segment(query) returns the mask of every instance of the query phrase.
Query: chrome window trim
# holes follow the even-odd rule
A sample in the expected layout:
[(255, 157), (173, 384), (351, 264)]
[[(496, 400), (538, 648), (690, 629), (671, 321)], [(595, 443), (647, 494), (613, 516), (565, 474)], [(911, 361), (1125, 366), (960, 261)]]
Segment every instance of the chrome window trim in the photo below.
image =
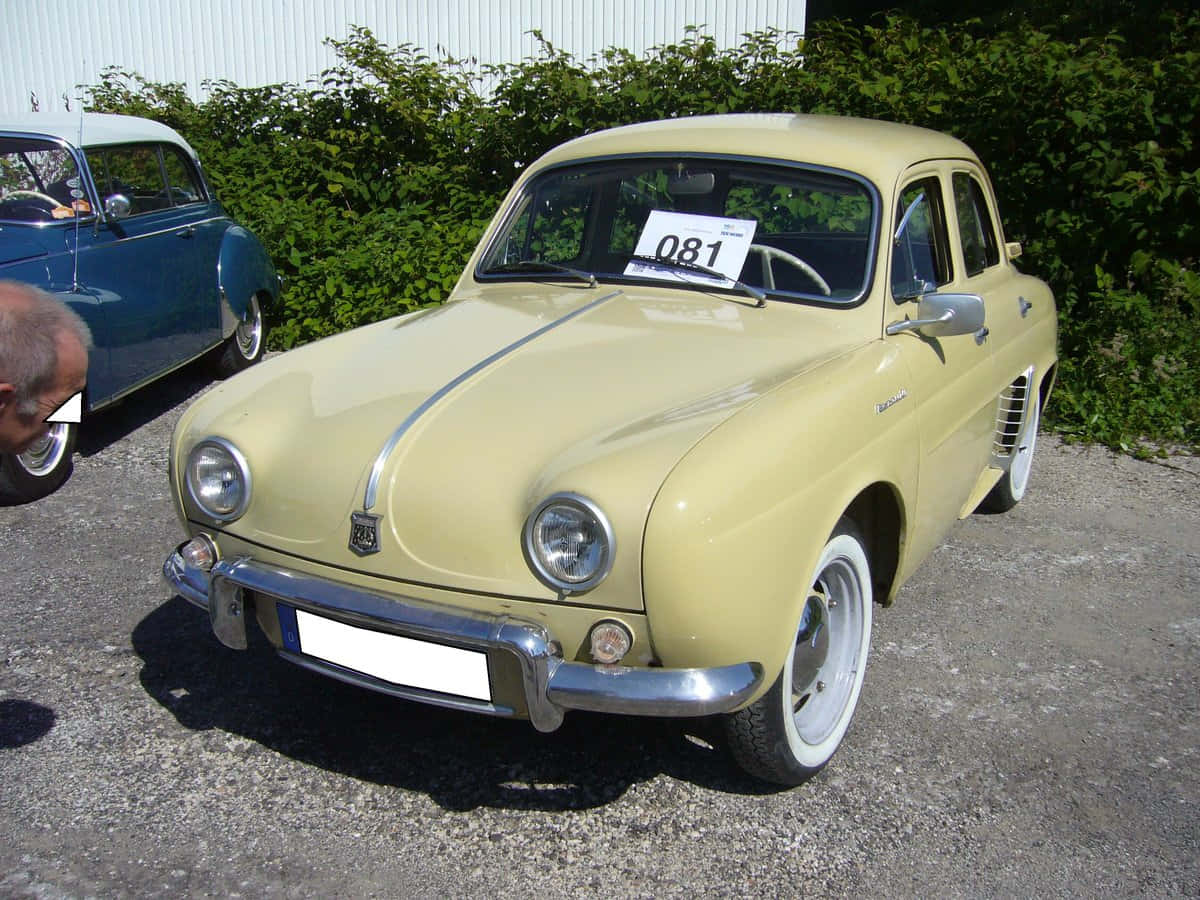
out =
[[(202, 199), (179, 205), (173, 204), (165, 209), (170, 210), (216, 202), (215, 198), (206, 179), (198, 158), (190, 147), (185, 147), (171, 140), (155, 139), (151, 140), (132, 140), (113, 143), (93, 144), (82, 146), (79, 151), (85, 159), (89, 149), (98, 153), (110, 150), (124, 150), (134, 148), (153, 148), (157, 158), (164, 185), (168, 184), (163, 157), (163, 147), (171, 147), (179, 151), (180, 156), (189, 164), (193, 166), (204, 195)], [(150, 210), (137, 216), (164, 211), (165, 210)], [(99, 196), (98, 186), (95, 193)], [(89, 163), (89, 180), (91, 176)]]

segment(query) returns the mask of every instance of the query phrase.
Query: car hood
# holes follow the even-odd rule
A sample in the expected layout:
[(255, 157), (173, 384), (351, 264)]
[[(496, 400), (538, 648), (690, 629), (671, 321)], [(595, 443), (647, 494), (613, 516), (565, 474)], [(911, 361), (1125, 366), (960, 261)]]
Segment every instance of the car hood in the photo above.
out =
[[(574, 491), (592, 499), (611, 519), (618, 544), (610, 578), (585, 601), (618, 608), (641, 609), (640, 548), (645, 519), (659, 487), (674, 465), (705, 433), (780, 382), (861, 342), (839, 328), (837, 312), (791, 307), (766, 311), (716, 295), (608, 288), (550, 289), (536, 284), (498, 300), (469, 296), (435, 309), (376, 324), (279, 356), (214, 389), (191, 409), (176, 434), (179, 453), (210, 434), (228, 438), (244, 453), (253, 477), (248, 512), (225, 530), (250, 541), (300, 557), (409, 582), (510, 597), (549, 599), (554, 594), (532, 576), (521, 551), (520, 531), (532, 507), (554, 491)], [(380, 516), (381, 552), (359, 557), (348, 546), (351, 512), (362, 511), (373, 467), (378, 475), (371, 513)], [(730, 465), (752, 464), (752, 447), (745, 458)]]

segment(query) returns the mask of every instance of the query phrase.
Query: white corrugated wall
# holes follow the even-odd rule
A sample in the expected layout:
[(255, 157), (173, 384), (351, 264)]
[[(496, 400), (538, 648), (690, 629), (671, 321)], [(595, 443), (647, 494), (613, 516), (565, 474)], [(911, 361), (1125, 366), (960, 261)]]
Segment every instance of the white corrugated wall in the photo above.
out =
[(303, 83), (336, 63), (336, 55), (323, 43), (325, 38), (345, 39), (352, 25), (366, 26), (387, 45), (413, 44), (437, 56), (439, 51), (485, 63), (514, 62), (537, 54), (538, 48), (529, 31), (537, 28), (556, 47), (584, 60), (607, 47), (621, 46), (641, 55), (647, 48), (680, 40), (687, 25), (704, 26), (722, 48), (737, 45), (743, 33), (771, 27), (802, 33), (805, 25), (806, 0), (465, 0), (340, 0), (35, 0), (0, 0), (0, 113), (28, 112), (34, 100), (42, 111), (61, 111), (78, 93), (75, 84), (96, 84), (103, 69), (114, 65), (155, 82), (183, 82), (193, 98), (204, 99), (203, 81), (224, 78), (244, 87), (282, 82)]

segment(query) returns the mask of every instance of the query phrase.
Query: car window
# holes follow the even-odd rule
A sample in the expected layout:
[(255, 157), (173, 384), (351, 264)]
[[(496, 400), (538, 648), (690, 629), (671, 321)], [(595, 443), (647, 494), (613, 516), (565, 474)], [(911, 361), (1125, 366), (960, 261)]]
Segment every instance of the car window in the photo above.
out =
[(27, 138), (0, 138), (0, 220), (16, 222), (49, 222), (91, 215), (92, 211), (81, 182), (75, 160), (64, 146), (53, 141)]
[(163, 163), (170, 189), (171, 203), (176, 206), (204, 201), (203, 186), (193, 165), (180, 148), (165, 143), (162, 147)]
[(163, 173), (156, 146), (151, 145), (89, 148), (86, 152), (93, 177), (102, 202), (106, 205), (109, 198), (116, 195), (124, 196), (130, 203), (129, 216), (135, 216), (162, 209), (169, 205)]
[(583, 228), (589, 212), (591, 197), (590, 187), (585, 180), (577, 178), (565, 178), (541, 185), (531, 197), (526, 198), (522, 210), (506, 232), (501, 250), (494, 262), (501, 264), (509, 264), (528, 259), (558, 264), (576, 262), (582, 251)]
[(967, 276), (972, 276), (999, 262), (999, 248), (983, 188), (973, 176), (964, 172), (956, 172), (953, 176), (953, 190), (960, 242)]
[[(860, 297), (865, 291), (878, 217), (875, 194), (865, 182), (847, 175), (795, 166), (759, 164), (738, 159), (658, 157), (594, 163), (552, 170), (533, 180), (509, 220), (483, 258), (478, 274), (484, 277), (554, 278), (556, 274), (528, 265), (514, 273), (515, 263), (548, 263), (568, 265), (601, 278), (678, 280), (677, 273), (656, 275), (630, 265), (630, 257), (671, 258), (684, 265), (717, 266), (730, 284), (735, 280), (775, 293), (844, 301)], [(724, 223), (733, 223), (738, 235), (723, 233)]]
[(905, 300), (932, 290), (951, 281), (954, 274), (949, 257), (945, 218), (939, 178), (929, 177), (912, 182), (901, 191), (897, 205), (893, 241), (891, 283), (894, 299)]
[(669, 175), (659, 168), (646, 171), (633, 172), (620, 178), (615, 211), (608, 241), (610, 251), (615, 254), (630, 254), (634, 252), (638, 239), (651, 211), (656, 209), (674, 211), (678, 208), (675, 199), (667, 190)]

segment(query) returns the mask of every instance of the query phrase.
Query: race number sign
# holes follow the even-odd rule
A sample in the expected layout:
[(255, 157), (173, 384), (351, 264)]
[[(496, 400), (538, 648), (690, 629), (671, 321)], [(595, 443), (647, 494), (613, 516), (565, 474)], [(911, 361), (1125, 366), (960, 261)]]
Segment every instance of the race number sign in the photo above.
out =
[(720, 284), (737, 281), (752, 242), (757, 224), (756, 220), (744, 220), (657, 210), (651, 210), (635, 249), (635, 255), (699, 266), (719, 272), (724, 278), (714, 278), (703, 273), (633, 261), (628, 264), (624, 274), (669, 280), (682, 280), (699, 283)]

